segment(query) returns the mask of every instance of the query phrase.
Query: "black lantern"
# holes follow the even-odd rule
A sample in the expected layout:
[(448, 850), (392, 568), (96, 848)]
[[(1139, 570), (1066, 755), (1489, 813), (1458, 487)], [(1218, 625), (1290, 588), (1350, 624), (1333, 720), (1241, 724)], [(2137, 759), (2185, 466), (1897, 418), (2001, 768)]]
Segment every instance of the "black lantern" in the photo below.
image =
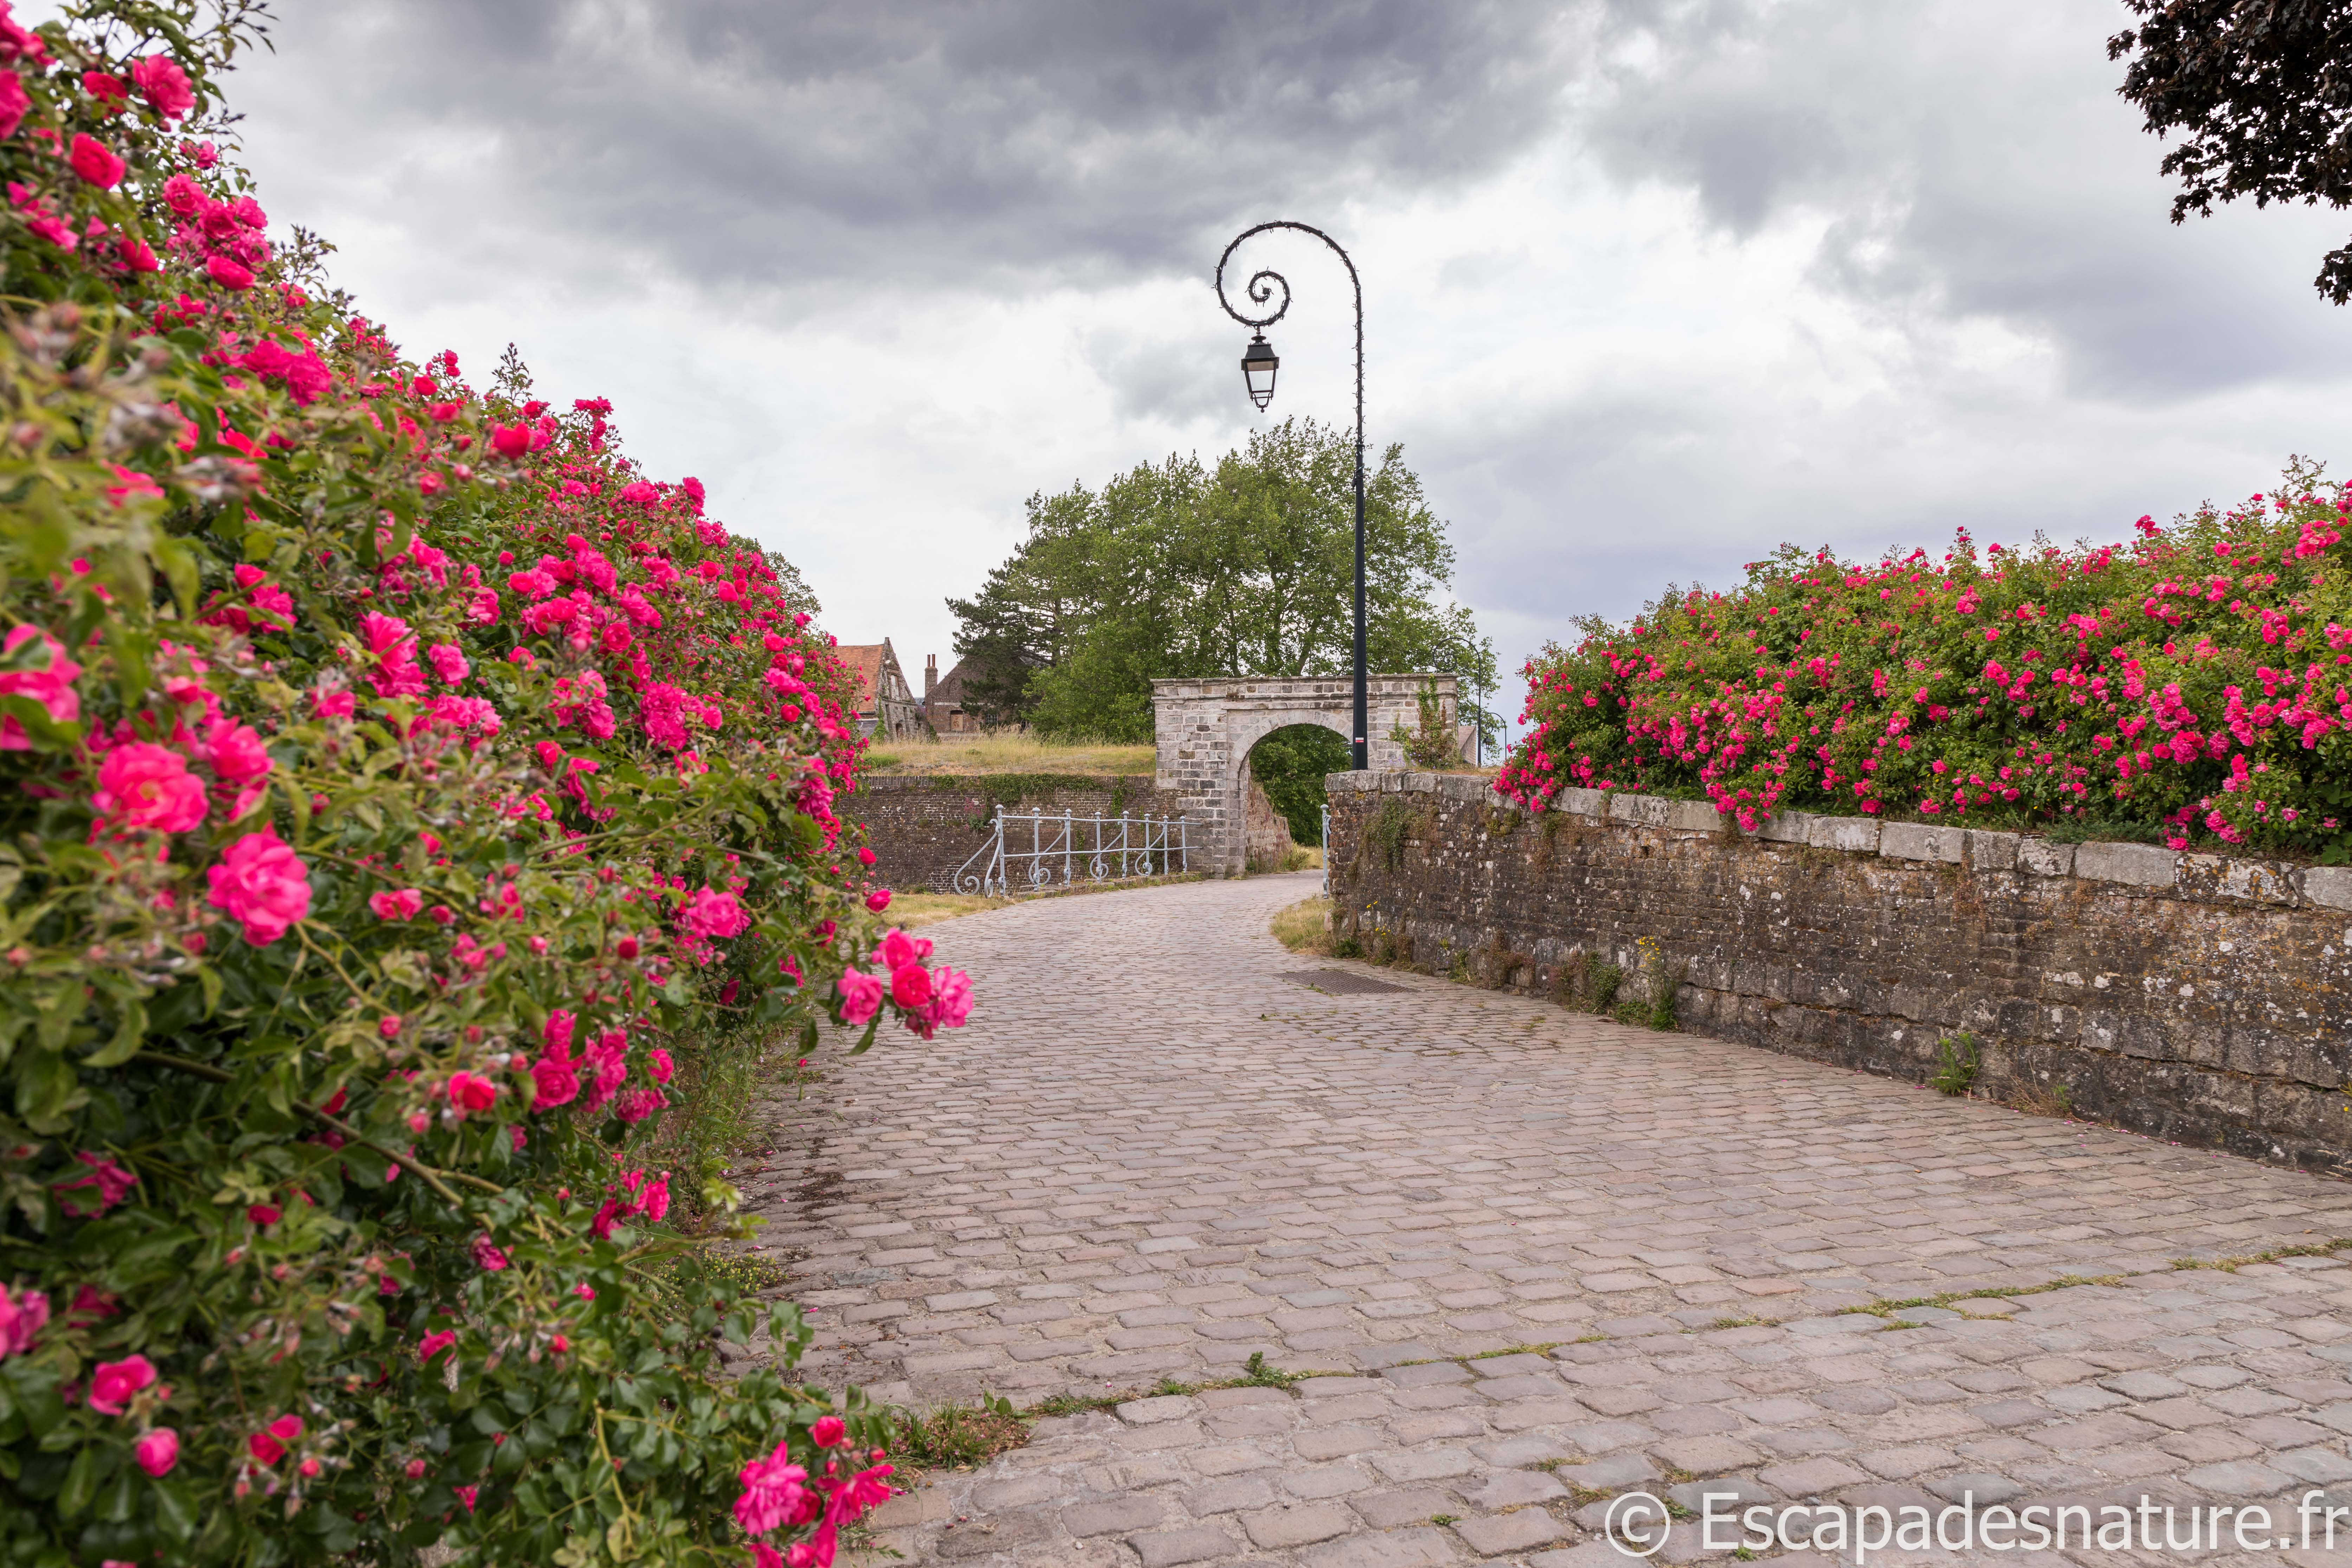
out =
[(1265, 411), (1273, 396), (1279, 361), (1270, 344), (1261, 333), (1254, 335), (1241, 362), (1249, 396), (1259, 410)]

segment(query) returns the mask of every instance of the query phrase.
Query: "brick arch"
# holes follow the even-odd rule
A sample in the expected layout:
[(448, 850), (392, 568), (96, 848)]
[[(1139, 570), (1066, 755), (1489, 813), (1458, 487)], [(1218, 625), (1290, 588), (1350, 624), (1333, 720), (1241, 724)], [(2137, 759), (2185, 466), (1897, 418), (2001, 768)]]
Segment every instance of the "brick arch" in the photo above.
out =
[[(1246, 848), (1242, 776), (1251, 747), (1275, 730), (1303, 723), (1321, 725), (1348, 738), (1352, 713), (1352, 681), (1347, 677), (1288, 679), (1213, 678), (1153, 681), (1158, 786), (1177, 795), (1181, 812), (1195, 824), (1190, 840), (1205, 852), (1194, 858), (1195, 868), (1226, 876), (1242, 872)], [(1458, 715), (1459, 680), (1449, 674), (1393, 674), (1370, 677), (1368, 684), (1368, 761), (1373, 771), (1398, 771), (1406, 763), (1402, 746), (1390, 736), (1399, 726), (1411, 731), (1419, 721), (1418, 696), (1424, 683), (1434, 685), (1449, 727)]]

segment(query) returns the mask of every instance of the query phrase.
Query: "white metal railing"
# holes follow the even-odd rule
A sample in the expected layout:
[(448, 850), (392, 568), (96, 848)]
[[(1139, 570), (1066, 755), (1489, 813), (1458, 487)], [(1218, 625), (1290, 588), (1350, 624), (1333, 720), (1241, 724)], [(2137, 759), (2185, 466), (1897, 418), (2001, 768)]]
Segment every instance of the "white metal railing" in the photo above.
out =
[(990, 838), (950, 879), (951, 891), (1000, 896), (1045, 890), (1083, 881), (1101, 882), (1176, 874), (1189, 870), (1189, 818), (1042, 813), (1037, 810), (1010, 817), (1001, 804), (995, 809)]

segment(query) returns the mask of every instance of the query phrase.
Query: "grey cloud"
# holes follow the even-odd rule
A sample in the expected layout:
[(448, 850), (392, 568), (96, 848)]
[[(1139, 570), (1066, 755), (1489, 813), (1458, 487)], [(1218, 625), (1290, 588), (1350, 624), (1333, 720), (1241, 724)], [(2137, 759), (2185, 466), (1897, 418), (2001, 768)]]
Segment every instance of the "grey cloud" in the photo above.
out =
[[(1553, 16), (1524, 4), (1362, 0), (1236, 6), (1221, 0), (1155, 0), (1150, 4), (797, 0), (425, 0), (409, 5), (301, 7), (278, 26), (280, 60), (252, 68), (262, 95), (334, 95), (330, 123), (364, 129), (354, 161), (409, 160), (357, 189), (314, 177), (299, 200), (397, 203), (429, 213), (451, 243), (489, 250), (529, 246), (560, 268), (640, 267), (707, 284), (761, 288), (880, 280), (1021, 291), (1060, 281), (1084, 285), (1198, 264), (1206, 234), (1286, 209), (1308, 217), (1368, 187), (1388, 194), (1477, 178), (1541, 137), (1554, 122), (1559, 83)], [(320, 59), (338, 62), (330, 79), (304, 74)]]
[(1814, 278), (1822, 286), (1911, 324), (1990, 318), (2056, 346), (2073, 388), (2091, 397), (2162, 403), (2249, 381), (2333, 375), (2336, 353), (2308, 279), (2342, 221), (2300, 212), (2235, 213), (2179, 229), (2168, 225), (2168, 191), (2155, 171), (2163, 149), (2114, 92), (2122, 68), (2106, 61), (2103, 42), (2121, 14), (2108, 0), (1990, 0), (1965, 6), (1848, 4), (1848, 0), (1596, 0), (1603, 64), (1575, 129), (1589, 151), (1617, 177), (1690, 189), (1710, 225), (1742, 238), (1803, 211), (1831, 216)]

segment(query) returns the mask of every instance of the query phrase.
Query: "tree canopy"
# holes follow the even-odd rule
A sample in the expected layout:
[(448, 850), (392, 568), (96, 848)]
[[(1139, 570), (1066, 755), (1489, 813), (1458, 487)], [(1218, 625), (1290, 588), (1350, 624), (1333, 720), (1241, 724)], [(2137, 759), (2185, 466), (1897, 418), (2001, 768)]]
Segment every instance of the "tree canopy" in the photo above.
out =
[[(2340, 208), (2352, 205), (2352, 7), (2343, 0), (2123, 0), (2144, 21), (2110, 37), (2108, 58), (2131, 59), (2120, 94), (2144, 112), (2147, 131), (2160, 136), (2180, 130), (2187, 138), (2165, 155), (2159, 171), (2181, 181), (2170, 215), (2177, 225), (2190, 212), (2210, 216), (2213, 203), (2251, 195), (2260, 206), (2296, 200)], [(2352, 243), (2326, 253), (2314, 286), (2337, 305), (2352, 300)]]
[[(1031, 723), (1045, 732), (1146, 741), (1152, 735), (1151, 679), (1211, 674), (1285, 677), (1339, 674), (1351, 668), (1353, 542), (1351, 432), (1294, 417), (1205, 467), (1195, 455), (1144, 463), (1103, 483), (1028, 500), (1029, 534), (971, 598), (947, 601), (961, 624), (953, 647), (967, 662), (966, 701), (985, 718)], [(1495, 654), (1467, 609), (1448, 597), (1455, 553), (1395, 444), (1366, 473), (1368, 660), (1376, 671), (1452, 671), (1470, 692), (1494, 687)]]

